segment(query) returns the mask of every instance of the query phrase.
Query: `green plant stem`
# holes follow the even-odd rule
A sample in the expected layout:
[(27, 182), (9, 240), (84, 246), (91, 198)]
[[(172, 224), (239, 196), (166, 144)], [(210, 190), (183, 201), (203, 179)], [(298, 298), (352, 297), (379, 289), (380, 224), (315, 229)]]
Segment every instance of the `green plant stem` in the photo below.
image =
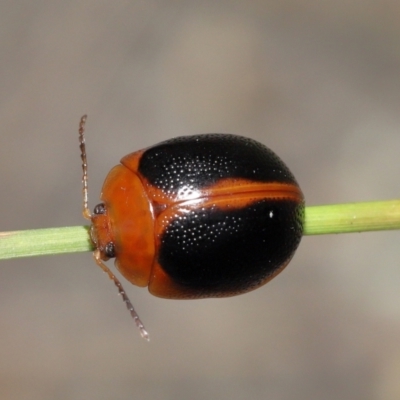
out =
[[(374, 231), (400, 229), (400, 200), (383, 201), (305, 207), (305, 220), (304, 235), (316, 235)], [(93, 251), (93, 246), (89, 237), (89, 227), (85, 226), (52, 228), (16, 231), (0, 233), (0, 259), (6, 259), (42, 255), (69, 253), (78, 252)]]
[(306, 207), (305, 212), (305, 226), (304, 235), (314, 235), (348, 233), (373, 231), (392, 230), (400, 229), (400, 200), (391, 200), (387, 201), (380, 201), (352, 203)]
[(39, 229), (5, 232), (0, 233), (0, 259), (5, 259), (32, 256), (81, 252), (89, 251), (93, 249), (89, 236), (89, 227), (85, 226), (76, 226), (72, 227), (67, 227)]

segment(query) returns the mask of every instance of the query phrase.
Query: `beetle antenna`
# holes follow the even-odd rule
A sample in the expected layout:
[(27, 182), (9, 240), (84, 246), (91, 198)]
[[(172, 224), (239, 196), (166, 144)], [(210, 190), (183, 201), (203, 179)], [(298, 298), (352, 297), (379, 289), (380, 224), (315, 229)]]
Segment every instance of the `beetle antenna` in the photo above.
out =
[(84, 134), (85, 126), (87, 118), (87, 115), (82, 115), (79, 125), (79, 140), (81, 153), (82, 167), (83, 174), (82, 178), (83, 188), (82, 190), (83, 194), (83, 214), (84, 218), (90, 220), (91, 218), (91, 213), (88, 207), (88, 185), (87, 160), (85, 142)]
[(121, 283), (108, 267), (103, 263), (100, 257), (100, 251), (95, 249), (93, 256), (97, 264), (108, 276), (114, 283), (118, 289), (119, 293), (126, 305), (135, 323), (139, 330), (142, 337), (148, 341), (150, 340), (149, 335), (144, 326), (133, 306), (123, 287)]
[[(135, 310), (121, 283), (108, 267), (102, 262), (101, 257), (100, 250), (94, 250), (93, 256), (97, 265), (103, 270), (114, 283), (118, 289), (118, 291), (126, 305), (139, 330), (142, 337), (148, 341), (150, 340), (149, 335)], [(80, 120), (79, 127), (79, 140), (81, 153), (82, 167), (83, 174), (82, 179), (83, 187), (82, 191), (83, 195), (83, 210), (82, 210), (84, 218), (91, 220), (92, 216), (88, 206), (88, 185), (87, 160), (84, 133), (87, 115), (83, 115)]]

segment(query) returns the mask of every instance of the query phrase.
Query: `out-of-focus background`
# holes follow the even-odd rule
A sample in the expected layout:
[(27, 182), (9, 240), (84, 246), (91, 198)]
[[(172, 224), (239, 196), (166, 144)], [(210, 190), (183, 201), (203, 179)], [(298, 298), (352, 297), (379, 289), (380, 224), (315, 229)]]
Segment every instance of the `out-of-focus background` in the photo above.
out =
[[(320, 2), (302, 0), (234, 1), (47, 1), (3, 1), (0, 7), (0, 167), (0, 231), (34, 228), (81, 225), (81, 167), (76, 129), (81, 115), (88, 112), (87, 137), (91, 208), (97, 203), (103, 178), (124, 154), (174, 136), (210, 132), (238, 133), (258, 140), (275, 150), (294, 172), (310, 205), (399, 198), (400, 98), (400, 5), (398, 1), (335, 0)], [(304, 238), (293, 261), (281, 275), (260, 290), (236, 298), (195, 301), (170, 301), (158, 299), (126, 283), (126, 289), (151, 334), (151, 343), (143, 342), (109, 279), (95, 266), (89, 253), (2, 261), (0, 267), (0, 399), (33, 399), (192, 399), (318, 399), (387, 400), (400, 398), (400, 294), (399, 231)]]

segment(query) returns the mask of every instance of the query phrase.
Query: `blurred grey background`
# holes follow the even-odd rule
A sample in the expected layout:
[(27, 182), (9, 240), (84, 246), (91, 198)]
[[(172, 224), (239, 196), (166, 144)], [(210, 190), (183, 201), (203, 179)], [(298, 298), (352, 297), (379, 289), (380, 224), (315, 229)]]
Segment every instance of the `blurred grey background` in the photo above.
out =
[[(308, 205), (399, 198), (400, 98), (400, 2), (392, 1), (333, 0), (318, 2), (304, 0), (226, 1), (47, 1), (16, 1), (3, 1), (0, 6), (0, 99), (1, 231), (47, 227), (81, 225), (81, 170), (77, 133), (79, 117), (88, 112), (87, 135), (91, 208), (97, 203), (104, 175), (126, 153), (174, 136), (207, 132), (227, 132), (245, 135), (261, 141), (278, 153), (294, 172), (305, 193)], [(399, 231), (304, 238), (294, 260), (283, 273), (261, 290), (227, 300), (171, 301), (157, 299), (125, 282), (128, 293), (151, 334), (151, 343), (143, 342), (109, 279), (93, 264), (90, 253), (1, 261), (0, 279), (0, 399), (28, 399), (230, 399), (380, 399), (400, 399), (400, 305)]]

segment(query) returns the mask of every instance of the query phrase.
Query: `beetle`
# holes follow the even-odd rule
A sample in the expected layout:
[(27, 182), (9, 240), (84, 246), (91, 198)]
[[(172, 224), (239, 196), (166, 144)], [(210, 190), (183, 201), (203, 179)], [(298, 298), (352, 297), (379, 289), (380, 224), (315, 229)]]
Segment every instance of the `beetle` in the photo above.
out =
[[(112, 168), (104, 182), (100, 202), (91, 214), (88, 208), (87, 161), (83, 134), (86, 116), (80, 122), (80, 142), (83, 167), (84, 216), (91, 220), (90, 236), (95, 247), (94, 258), (103, 269), (107, 268), (103, 262), (115, 257), (116, 267), (126, 279), (135, 285), (146, 288), (155, 296), (173, 299), (189, 299), (232, 296), (253, 290), (265, 284), (283, 270), (291, 259), (302, 237), (304, 214), (304, 196), (292, 173), (279, 157), (263, 144), (249, 138), (228, 134), (206, 134), (180, 137), (163, 142), (149, 148), (131, 153), (122, 158), (120, 164)], [(148, 336), (117, 278), (108, 270), (109, 275), (116, 283), (144, 337)]]

